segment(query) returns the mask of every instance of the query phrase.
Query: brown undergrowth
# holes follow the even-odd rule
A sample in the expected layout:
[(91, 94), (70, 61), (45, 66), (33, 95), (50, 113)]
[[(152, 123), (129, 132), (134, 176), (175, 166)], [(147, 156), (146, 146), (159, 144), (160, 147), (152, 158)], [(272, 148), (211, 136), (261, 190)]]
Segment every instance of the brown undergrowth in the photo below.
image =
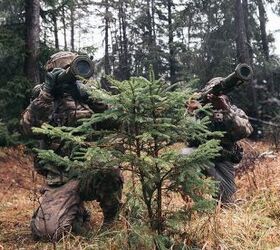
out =
[[(194, 215), (190, 221), (186, 222), (184, 240), (186, 245), (190, 244), (198, 249), (234, 249), (239, 250), (246, 249), (273, 249), (280, 246), (280, 154), (272, 151), (267, 143), (260, 142), (244, 141), (245, 155), (244, 160), (237, 170), (238, 175), (236, 179), (238, 190), (236, 194), (236, 203), (227, 208), (217, 207), (215, 212), (210, 215)], [(92, 229), (89, 235), (85, 237), (68, 235), (57, 244), (37, 242), (33, 240), (30, 234), (29, 223), (30, 218), (36, 206), (36, 190), (43, 184), (43, 180), (32, 171), (32, 158), (25, 153), (23, 147), (1, 149), (0, 154), (0, 249), (129, 249), (136, 249), (127, 238), (132, 229), (142, 242), (137, 244), (137, 249), (153, 248), (148, 228), (135, 228), (130, 225), (123, 213), (117, 225), (109, 231), (100, 233), (99, 229), (102, 217), (98, 204), (91, 202), (87, 204), (88, 209), (92, 211)], [(180, 196), (168, 197), (170, 206), (180, 205)], [(124, 192), (128, 192), (129, 188), (127, 184)]]

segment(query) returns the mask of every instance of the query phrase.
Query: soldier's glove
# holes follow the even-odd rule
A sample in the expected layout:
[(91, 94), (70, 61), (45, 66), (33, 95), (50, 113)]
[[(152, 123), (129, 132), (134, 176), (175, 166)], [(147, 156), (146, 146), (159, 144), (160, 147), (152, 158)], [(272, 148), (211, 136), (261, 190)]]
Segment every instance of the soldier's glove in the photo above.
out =
[(228, 97), (225, 95), (221, 95), (217, 96), (212, 94), (208, 94), (207, 97), (208, 101), (212, 104), (214, 109), (219, 110), (229, 110), (230, 108), (230, 103)]
[(202, 106), (199, 101), (198, 101), (194, 99), (189, 99), (191, 100), (187, 100), (186, 104), (185, 102), (185, 107), (187, 111), (189, 114), (193, 114), (195, 110), (196, 110), (202, 107)]
[(54, 89), (58, 87), (57, 79), (59, 75), (65, 71), (65, 70), (60, 68), (56, 68), (46, 74), (45, 82), (42, 85), (42, 89), (47, 92), (49, 93), (53, 93)]

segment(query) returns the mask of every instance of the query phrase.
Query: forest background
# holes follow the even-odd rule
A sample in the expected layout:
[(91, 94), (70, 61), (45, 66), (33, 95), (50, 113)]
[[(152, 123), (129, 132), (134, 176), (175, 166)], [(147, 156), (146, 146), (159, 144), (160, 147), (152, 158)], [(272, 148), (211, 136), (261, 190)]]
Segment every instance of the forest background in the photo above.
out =
[[(50, 55), (61, 50), (68, 50), (93, 57), (95, 64), (95, 78), (106, 84), (105, 76), (109, 75), (121, 82), (135, 76), (149, 77), (151, 64), (156, 79), (161, 78), (169, 85), (177, 84), (184, 87), (199, 88), (214, 76), (226, 76), (233, 71), (238, 63), (246, 63), (252, 66), (255, 73), (253, 79), (231, 93), (232, 102), (245, 110), (254, 126), (253, 138), (269, 138), (279, 147), (280, 131), (279, 127), (280, 115), (280, 57), (273, 51), (280, 46), (274, 38), (276, 34), (268, 32), (269, 12), (280, 18), (280, 2), (275, 0), (234, 0), (215, 1), (195, 0), (191, 1), (169, 0), (102, 0), (98, 1), (82, 0), (18, 0), (14, 1), (2, 0), (0, 6), (0, 146), (9, 146), (23, 143), (29, 143), (28, 138), (21, 138), (19, 122), (20, 115), (29, 103), (33, 86), (44, 81), (45, 72), (44, 66)], [(180, 233), (181, 238), (190, 239), (191, 244), (200, 245), (220, 246), (224, 244), (228, 246), (234, 245), (233, 249), (255, 249), (256, 244), (263, 250), (265, 245), (274, 246), (279, 245), (275, 239), (279, 239), (279, 205), (278, 190), (279, 184), (274, 182), (279, 171), (279, 156), (270, 151), (263, 153), (255, 152), (254, 143), (250, 147), (245, 143), (245, 162), (242, 171), (246, 174), (236, 196), (243, 199), (252, 198), (235, 209), (224, 211), (218, 209), (212, 217), (199, 217), (193, 222), (188, 224), (187, 235)], [(30, 175), (27, 179), (31, 164), (31, 158), (23, 153), (15, 157), (20, 151), (12, 147), (1, 149), (0, 158), (4, 165), (1, 169), (3, 177), (3, 200), (7, 199), (2, 208), (1, 234), (0, 240), (7, 241), (14, 246), (20, 237), (36, 248), (31, 240), (27, 222), (33, 209), (30, 201), (26, 207), (25, 203), (30, 193), (19, 192), (17, 182), (25, 184), (30, 190)], [(116, 246), (130, 235), (134, 235), (127, 242), (135, 242), (135, 235), (142, 236), (144, 231), (133, 229), (137, 234), (131, 234), (126, 220), (123, 229), (113, 241), (109, 236), (107, 243), (111, 246), (112, 241)], [(228, 234), (222, 228), (222, 220), (227, 224), (234, 224)], [(16, 189), (16, 202), (9, 202), (15, 185)], [(263, 166), (255, 176), (254, 168), (259, 164)], [(268, 148), (261, 143), (256, 146), (262, 151)], [(85, 242), (73, 239), (78, 244), (88, 244), (88, 238)], [(18, 181), (14, 175), (22, 176), (23, 172), (26, 176)], [(13, 222), (12, 218), (16, 219), (22, 216), (22, 222)], [(256, 190), (260, 190), (257, 197), (251, 194)], [(94, 244), (98, 244), (95, 235), (91, 240)], [(275, 165), (270, 162), (270, 156), (274, 157)], [(148, 230), (144, 239), (150, 239)], [(26, 231), (19, 230), (19, 223)], [(234, 223), (236, 218), (243, 222)], [(18, 212), (14, 217), (12, 211)], [(272, 165), (272, 170), (266, 167)], [(4, 192), (11, 192), (10, 196)], [(237, 239), (231, 235), (238, 235)]]
[[(256, 132), (263, 135), (264, 128), (257, 120), (274, 121), (278, 116), (276, 106), (280, 105), (279, 96), (280, 86), (279, 57), (273, 53), (275, 46), (274, 34), (268, 32), (267, 26), (268, 20), (267, 13), (272, 11), (274, 16), (280, 16), (280, 2), (273, 0), (266, 1), (262, 0), (209, 1), (197, 0), (193, 1), (155, 0), (121, 0), (117, 1), (63, 0), (56, 1), (22, 0), (12, 1), (2, 0), (0, 4), (0, 110), (0, 145), (15, 144), (19, 137), (19, 115), (28, 104), (33, 86), (44, 80), (44, 65), (51, 54), (60, 50), (69, 50), (87, 54), (94, 57), (101, 56), (96, 62), (95, 78), (101, 79), (105, 75), (112, 75), (118, 80), (124, 80), (132, 76), (147, 76), (149, 65), (153, 66), (156, 78), (162, 77), (171, 84), (182, 81), (188, 86), (199, 87), (215, 76), (227, 76), (239, 62), (245, 62), (251, 65), (255, 72), (254, 79), (247, 85), (232, 94), (233, 99), (238, 98), (239, 105), (255, 120)], [(99, 48), (95, 47), (97, 41), (103, 41)]]

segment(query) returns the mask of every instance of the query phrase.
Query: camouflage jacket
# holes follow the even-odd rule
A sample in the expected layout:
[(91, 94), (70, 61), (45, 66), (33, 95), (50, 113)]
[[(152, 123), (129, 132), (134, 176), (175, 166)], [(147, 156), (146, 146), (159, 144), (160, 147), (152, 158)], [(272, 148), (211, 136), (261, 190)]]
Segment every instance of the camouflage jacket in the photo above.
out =
[[(221, 110), (213, 110), (213, 114), (211, 118), (211, 123), (209, 127), (210, 131), (221, 131), (225, 134), (221, 139), (221, 143), (222, 149), (220, 157), (217, 157), (216, 161), (221, 161), (226, 160), (235, 163), (239, 163), (242, 158), (243, 154), (243, 149), (236, 142), (240, 140), (249, 136), (253, 131), (252, 127), (247, 116), (244, 111), (229, 103), (229, 109), (225, 110), (219, 109)], [(199, 144), (199, 142), (193, 141), (188, 143), (190, 147), (197, 147)]]
[[(95, 112), (103, 112), (108, 106), (99, 102), (95, 102), (86, 97), (76, 99), (70, 94), (64, 93), (59, 97), (55, 97), (50, 93), (41, 88), (39, 91), (38, 96), (33, 99), (22, 115), (21, 124), (24, 134), (33, 136), (32, 127), (39, 127), (44, 123), (48, 123), (54, 126), (75, 126), (78, 119), (90, 117)], [(40, 174), (44, 175), (47, 179), (47, 183), (50, 185), (59, 185), (68, 181), (68, 173), (53, 164), (40, 164), (36, 156), (35, 159), (35, 170)], [(59, 141), (51, 140), (46, 138), (40, 139), (39, 138), (39, 144), (41, 149), (51, 149), (58, 154), (62, 156), (68, 155), (70, 153), (62, 149)]]
[(220, 130), (224, 132), (225, 132), (223, 143), (224, 141), (224, 144), (233, 143), (239, 140), (247, 137), (252, 133), (253, 129), (249, 121), (248, 117), (243, 110), (239, 109), (235, 105), (231, 105), (229, 109), (230, 110), (214, 110), (213, 112), (212, 123), (212, 129), (216, 130)]

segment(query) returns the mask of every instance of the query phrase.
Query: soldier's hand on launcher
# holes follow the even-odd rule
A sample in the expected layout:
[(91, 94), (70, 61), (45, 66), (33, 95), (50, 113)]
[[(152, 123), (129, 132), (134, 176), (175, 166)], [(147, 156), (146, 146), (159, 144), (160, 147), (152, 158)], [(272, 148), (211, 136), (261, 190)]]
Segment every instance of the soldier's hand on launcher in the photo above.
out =
[(189, 114), (193, 114), (194, 111), (202, 107), (199, 101), (198, 101), (194, 99), (189, 99), (191, 100), (187, 100), (185, 104), (185, 107), (187, 111)]
[(65, 71), (65, 70), (60, 68), (56, 68), (51, 71), (52, 72), (47, 72), (46, 76), (45, 81), (43, 84), (43, 89), (48, 92), (51, 93), (54, 89), (58, 87), (57, 79), (58, 75)]
[(214, 109), (221, 110), (228, 110), (230, 109), (230, 105), (228, 97), (225, 95), (221, 95), (217, 96), (212, 94), (208, 94), (207, 96), (207, 100), (212, 104)]

